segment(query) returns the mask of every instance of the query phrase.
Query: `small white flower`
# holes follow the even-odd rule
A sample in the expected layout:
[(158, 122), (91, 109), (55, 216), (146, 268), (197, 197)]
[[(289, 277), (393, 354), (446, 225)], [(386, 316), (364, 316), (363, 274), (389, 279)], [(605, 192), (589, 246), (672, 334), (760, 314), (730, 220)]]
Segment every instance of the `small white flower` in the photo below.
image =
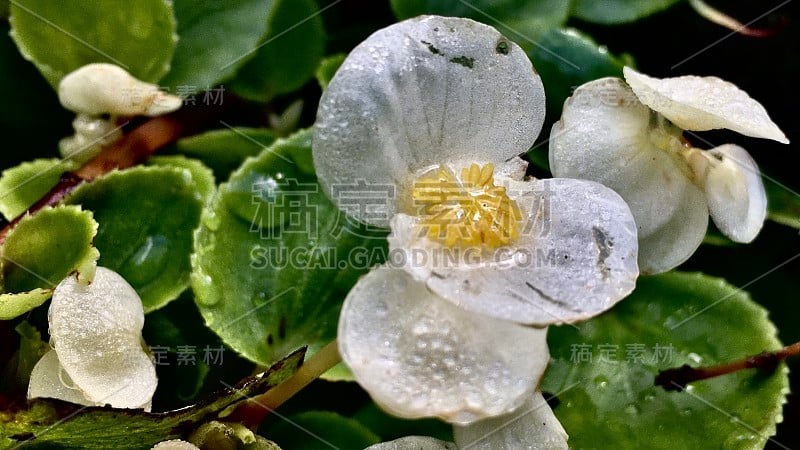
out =
[(743, 148), (728, 143), (705, 152), (693, 147), (682, 138), (683, 130), (700, 131), (725, 127), (749, 136), (767, 138), (786, 143), (786, 137), (770, 119), (762, 106), (734, 85), (715, 77), (687, 76), (660, 80), (646, 76), (626, 67), (624, 72), (627, 82), (616, 78), (604, 78), (581, 85), (565, 103), (562, 118), (552, 127), (550, 143), (550, 165), (554, 176), (588, 179), (602, 183), (618, 192), (628, 203), (636, 220), (639, 237), (639, 266), (643, 273), (658, 273), (672, 269), (690, 257), (701, 243), (706, 231), (709, 214), (719, 229), (732, 240), (745, 243), (753, 240), (760, 230), (766, 215), (766, 196), (757, 165)]
[(106, 114), (118, 117), (130, 117), (139, 115), (156, 116), (177, 110), (182, 106), (182, 98), (161, 91), (157, 85), (138, 80), (121, 67), (106, 63), (94, 63), (83, 66), (68, 74), (59, 82), (58, 95), (62, 106), (73, 112), (95, 116)]
[(148, 411), (157, 382), (154, 364), (144, 349), (141, 333), (144, 322), (142, 303), (136, 291), (118, 274), (103, 267), (97, 267), (94, 279), (87, 285), (72, 276), (67, 277), (55, 288), (49, 312), (49, 330), (53, 350), (45, 354), (33, 369), (28, 390), (28, 398), (48, 397), (85, 405), (100, 406), (108, 404), (118, 408), (144, 408)]
[(62, 156), (82, 162), (88, 161), (104, 147), (121, 138), (122, 134), (116, 123), (116, 118), (143, 115), (152, 117), (175, 111), (182, 106), (182, 98), (161, 91), (157, 85), (140, 81), (118, 66), (105, 63), (92, 63), (84, 66), (66, 75), (59, 83), (58, 94), (61, 105), (77, 114), (73, 124), (75, 135), (62, 139), (59, 145)]
[[(320, 183), (343, 210), (372, 225), (391, 227), (389, 263), (362, 278), (347, 297), (340, 316), (338, 339), (342, 356), (358, 380), (385, 409), (404, 417), (436, 416), (460, 425), (513, 411), (531, 395), (549, 360), (545, 325), (578, 321), (603, 312), (632, 291), (638, 271), (636, 260), (636, 230), (629, 208), (617, 194), (597, 183), (563, 179), (522, 181), (526, 164), (516, 157), (531, 147), (544, 121), (544, 89), (525, 52), (491, 27), (466, 19), (422, 16), (379, 30), (351, 52), (322, 96), (314, 132), (313, 155)], [(354, 195), (365, 202), (366, 208), (350, 208)], [(350, 190), (346, 198), (335, 193)]]

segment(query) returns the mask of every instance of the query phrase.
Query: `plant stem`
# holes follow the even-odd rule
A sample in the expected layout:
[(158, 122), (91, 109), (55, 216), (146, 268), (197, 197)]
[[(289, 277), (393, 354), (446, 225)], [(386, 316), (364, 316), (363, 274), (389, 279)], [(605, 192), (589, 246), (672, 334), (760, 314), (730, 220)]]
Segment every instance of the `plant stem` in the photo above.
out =
[(779, 363), (791, 356), (800, 354), (800, 341), (773, 352), (764, 352), (738, 361), (705, 367), (695, 368), (686, 365), (676, 368), (665, 370), (659, 373), (655, 380), (655, 384), (662, 387), (668, 391), (682, 391), (688, 383), (712, 378), (737, 372), (742, 370), (754, 368), (764, 371), (773, 371)]
[(95, 157), (73, 172), (63, 173), (58, 183), (38, 201), (26, 211), (9, 222), (0, 223), (0, 245), (3, 243), (8, 233), (26, 215), (33, 214), (45, 207), (56, 205), (77, 187), (113, 170), (129, 168), (144, 161), (155, 152), (184, 136), (197, 133), (219, 121), (225, 113), (241, 106), (242, 102), (233, 99), (215, 107), (187, 107), (170, 114), (149, 119), (145, 121), (125, 135), (121, 139), (105, 148)]
[(336, 339), (321, 349), (310, 358), (287, 380), (266, 392), (243, 402), (232, 415), (233, 420), (241, 422), (252, 429), (257, 428), (266, 417), (288, 400), (341, 361)]

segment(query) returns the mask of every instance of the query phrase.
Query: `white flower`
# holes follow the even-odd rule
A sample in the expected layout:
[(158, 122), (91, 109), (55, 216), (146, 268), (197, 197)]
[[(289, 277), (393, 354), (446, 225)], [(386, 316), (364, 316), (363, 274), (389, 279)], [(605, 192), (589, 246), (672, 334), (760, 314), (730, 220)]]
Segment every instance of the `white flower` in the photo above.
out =
[(419, 436), (408, 436), (391, 441), (379, 443), (366, 448), (365, 450), (458, 450), (454, 443), (441, 441), (435, 438)]
[[(633, 290), (637, 274), (635, 225), (627, 205), (616, 193), (594, 182), (560, 179), (521, 182), (526, 164), (514, 157), (530, 149), (544, 120), (544, 90), (525, 52), (490, 27), (467, 19), (422, 16), (379, 30), (351, 52), (323, 94), (314, 131), (313, 156), (320, 182), (338, 206), (368, 224), (391, 227), (389, 263), (363, 277), (350, 292), (341, 311), (338, 334), (340, 352), (357, 379), (384, 408), (403, 417), (436, 416), (461, 425), (516, 410), (533, 392), (549, 360), (545, 325), (582, 320), (606, 310)], [(366, 207), (352, 209), (354, 197)]]
[(68, 74), (59, 82), (58, 95), (62, 106), (73, 112), (96, 116), (106, 114), (118, 117), (128, 117), (140, 115), (156, 116), (177, 110), (182, 104), (182, 98), (161, 91), (157, 85), (138, 80), (121, 67), (106, 63), (94, 63), (83, 66)]
[(62, 139), (59, 145), (62, 156), (84, 162), (90, 159), (106, 146), (118, 140), (122, 135), (115, 118), (142, 115), (153, 117), (175, 111), (182, 106), (182, 98), (161, 91), (157, 85), (140, 81), (118, 66), (105, 63), (94, 63), (83, 66), (66, 75), (59, 83), (58, 94), (61, 105), (77, 114), (73, 124), (75, 135)]
[(715, 77), (686, 76), (661, 80), (649, 77), (626, 67), (623, 72), (628, 83), (616, 78), (604, 78), (581, 85), (565, 104), (561, 120), (553, 126), (550, 142), (550, 165), (554, 176), (588, 179), (602, 183), (618, 192), (628, 203), (636, 220), (639, 236), (639, 266), (643, 273), (658, 273), (674, 268), (690, 257), (701, 243), (706, 231), (709, 213), (719, 229), (732, 240), (745, 243), (753, 240), (760, 230), (766, 215), (766, 196), (756, 163), (743, 148), (728, 143), (705, 152), (692, 147), (682, 137), (683, 130), (701, 131), (725, 127), (749, 136), (767, 138), (788, 144), (786, 137), (770, 119), (762, 106), (734, 85)]
[(141, 334), (144, 318), (141, 301), (135, 290), (118, 274), (103, 267), (97, 267), (94, 279), (87, 285), (72, 276), (67, 277), (55, 288), (49, 312), (49, 331), (53, 349), (44, 355), (33, 369), (28, 390), (28, 398), (46, 397), (59, 399), (84, 405), (101, 406), (108, 404), (118, 408), (149, 408), (157, 383), (154, 365), (144, 349)]

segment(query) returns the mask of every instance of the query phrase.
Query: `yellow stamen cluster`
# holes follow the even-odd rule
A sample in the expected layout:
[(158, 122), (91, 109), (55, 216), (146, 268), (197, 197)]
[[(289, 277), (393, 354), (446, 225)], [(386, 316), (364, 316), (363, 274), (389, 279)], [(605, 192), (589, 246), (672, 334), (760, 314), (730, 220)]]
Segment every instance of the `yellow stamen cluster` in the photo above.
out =
[(414, 205), (417, 209), (421, 236), (438, 241), (449, 247), (481, 247), (493, 249), (512, 243), (518, 236), (522, 215), (517, 203), (508, 197), (505, 187), (494, 185), (494, 166), (490, 163), (483, 166), (474, 163), (461, 170), (460, 177), (444, 166), (432, 170), (421, 176), (414, 184), (412, 193)]

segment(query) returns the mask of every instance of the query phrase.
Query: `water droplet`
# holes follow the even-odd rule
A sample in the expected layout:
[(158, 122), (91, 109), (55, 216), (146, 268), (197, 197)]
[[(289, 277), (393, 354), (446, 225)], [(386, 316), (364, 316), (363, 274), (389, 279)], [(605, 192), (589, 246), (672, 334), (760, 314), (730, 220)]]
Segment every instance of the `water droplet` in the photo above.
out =
[(639, 413), (639, 410), (637, 406), (633, 404), (628, 404), (625, 408), (626, 413), (631, 415), (635, 415)]
[(194, 278), (196, 299), (199, 304), (206, 306), (213, 306), (220, 302), (222, 297), (213, 282), (212, 278), (207, 274), (205, 274), (198, 270)]
[(689, 353), (688, 356), (689, 359), (696, 364), (701, 364), (702, 362), (702, 357), (699, 355), (695, 353)]
[(220, 220), (218, 215), (213, 210), (209, 209), (203, 214), (202, 219), (203, 225), (212, 231), (216, 231), (220, 225)]
[(267, 299), (266, 292), (262, 291), (254, 295), (251, 300), (254, 306), (260, 306), (264, 304)]
[(601, 375), (594, 378), (594, 381), (597, 387), (603, 389), (601, 388), (606, 388), (608, 384), (608, 379), (604, 376)]
[(680, 415), (686, 417), (691, 416), (693, 412), (691, 409), (687, 408), (680, 411)]

